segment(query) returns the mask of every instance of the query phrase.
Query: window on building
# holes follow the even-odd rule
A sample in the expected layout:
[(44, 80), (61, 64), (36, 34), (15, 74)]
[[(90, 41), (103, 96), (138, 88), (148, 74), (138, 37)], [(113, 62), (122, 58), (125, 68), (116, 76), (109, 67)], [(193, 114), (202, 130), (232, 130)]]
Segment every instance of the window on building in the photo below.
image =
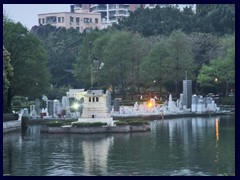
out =
[(80, 19), (79, 17), (76, 17), (76, 24), (79, 25)]
[(43, 25), (45, 23), (45, 19), (43, 17), (42, 22)]
[(46, 17), (46, 23), (49, 24), (56, 24), (57, 22), (57, 17), (55, 16), (50, 16)]
[(89, 102), (91, 102), (91, 97), (89, 97)]
[(98, 18), (95, 18), (95, 23), (98, 24)]
[[(84, 18), (84, 23), (89, 23), (93, 20), (91, 18)], [(90, 20), (91, 20), (91, 21), (90, 22)]]
[(58, 17), (58, 23), (61, 23), (61, 17)]
[(39, 17), (39, 24), (41, 24), (41, 19)]
[(64, 17), (62, 17), (62, 24), (64, 21)]
[(96, 98), (96, 102), (99, 102), (99, 98), (97, 96)]
[(74, 19), (71, 15), (70, 18), (70, 22), (74, 22)]
[(95, 102), (95, 97), (93, 97), (93, 102)]

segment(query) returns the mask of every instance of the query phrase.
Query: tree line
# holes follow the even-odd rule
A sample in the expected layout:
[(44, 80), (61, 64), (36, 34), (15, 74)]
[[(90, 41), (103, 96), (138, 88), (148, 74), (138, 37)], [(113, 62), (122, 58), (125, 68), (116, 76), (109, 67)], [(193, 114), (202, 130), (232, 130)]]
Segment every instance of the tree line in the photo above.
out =
[[(3, 24), (3, 51), (4, 67), (3, 72), (4, 84), (4, 111), (9, 111), (11, 106), (11, 100), (13, 96), (25, 96), (32, 100), (44, 94), (51, 99), (61, 97), (70, 88), (83, 88), (87, 89), (91, 87), (90, 69), (91, 65), (90, 56), (97, 57), (104, 65), (97, 77), (98, 86), (104, 88), (112, 87), (113, 95), (118, 94), (125, 98), (127, 94), (137, 94), (148, 91), (154, 91), (161, 94), (172, 93), (178, 96), (182, 89), (182, 80), (186, 78), (193, 80), (193, 89), (195, 93), (202, 93), (215, 92), (227, 94), (235, 87), (235, 10), (234, 5), (227, 5), (197, 5), (196, 14), (188, 7), (181, 11), (171, 6), (163, 8), (158, 7), (154, 9), (140, 9), (130, 14), (130, 16), (109, 28), (101, 31), (96, 29), (89, 33), (85, 32), (80, 33), (73, 29), (57, 28), (50, 25), (42, 26), (33, 26), (30, 32), (20, 23), (15, 23), (4, 15)], [(90, 41), (93, 47), (88, 46)]]

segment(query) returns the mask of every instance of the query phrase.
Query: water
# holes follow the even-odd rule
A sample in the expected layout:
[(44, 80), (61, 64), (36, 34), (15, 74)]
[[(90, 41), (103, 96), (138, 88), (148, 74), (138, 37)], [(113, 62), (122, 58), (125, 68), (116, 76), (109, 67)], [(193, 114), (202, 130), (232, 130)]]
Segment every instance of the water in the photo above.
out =
[(115, 176), (180, 176), (185, 175), (190, 176), (235, 175), (235, 115), (228, 116), (193, 118), (184, 118), (165, 120), (151, 121), (151, 132), (118, 134), (96, 134), (92, 135), (70, 134), (50, 134), (40, 133), (40, 125), (31, 126), (25, 131), (6, 134), (3, 137), (3, 175), (44, 176), (86, 176), (90, 175)]

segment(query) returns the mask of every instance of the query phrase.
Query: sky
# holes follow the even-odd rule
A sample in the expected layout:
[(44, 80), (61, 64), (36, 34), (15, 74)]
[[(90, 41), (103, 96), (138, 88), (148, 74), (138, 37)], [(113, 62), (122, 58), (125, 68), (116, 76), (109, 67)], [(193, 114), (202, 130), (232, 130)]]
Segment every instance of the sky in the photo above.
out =
[(3, 4), (3, 12), (5, 12), (9, 18), (15, 21), (16, 22), (20, 22), (30, 30), (34, 25), (38, 25), (38, 14), (44, 13), (57, 12), (70, 12), (70, 4)]

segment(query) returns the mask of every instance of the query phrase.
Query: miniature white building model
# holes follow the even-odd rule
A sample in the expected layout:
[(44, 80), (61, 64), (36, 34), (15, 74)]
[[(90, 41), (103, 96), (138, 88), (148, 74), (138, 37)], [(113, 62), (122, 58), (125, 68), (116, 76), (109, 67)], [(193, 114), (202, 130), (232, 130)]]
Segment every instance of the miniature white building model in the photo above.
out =
[(109, 98), (108, 97), (109, 93), (107, 91), (105, 95), (102, 90), (88, 90), (86, 94), (84, 96), (84, 103), (83, 112), (81, 118), (78, 119), (79, 122), (101, 122), (106, 123), (111, 126), (113, 123), (113, 119), (114, 118), (110, 117), (108, 106), (109, 102), (108, 103)]

